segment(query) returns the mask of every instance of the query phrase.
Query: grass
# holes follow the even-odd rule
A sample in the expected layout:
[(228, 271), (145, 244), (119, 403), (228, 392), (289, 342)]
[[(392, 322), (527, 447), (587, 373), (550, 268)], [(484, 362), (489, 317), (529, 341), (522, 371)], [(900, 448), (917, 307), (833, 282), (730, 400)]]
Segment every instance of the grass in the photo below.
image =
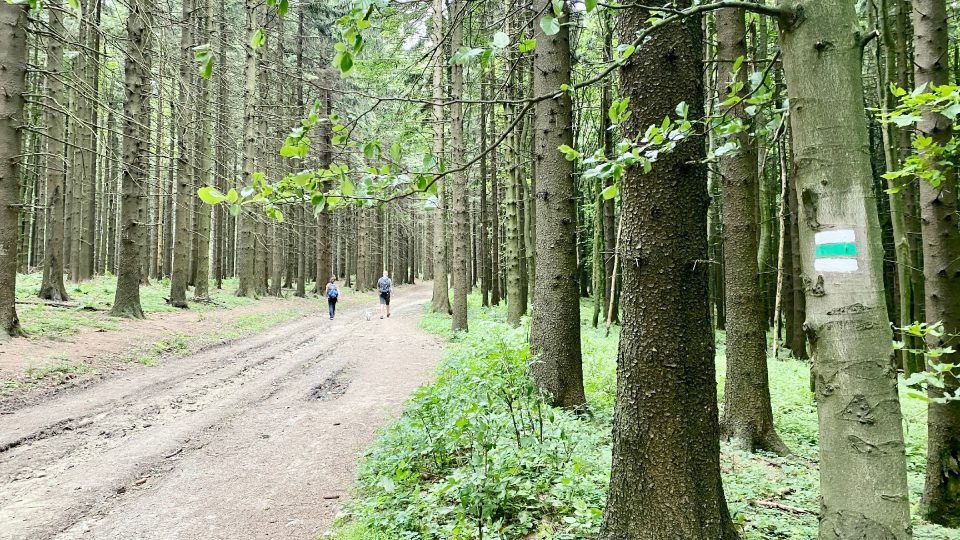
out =
[[(81, 283), (67, 283), (67, 291), (71, 304), (78, 304), (77, 308), (52, 307), (39, 304), (17, 306), (23, 328), (33, 337), (62, 337), (75, 334), (85, 327), (107, 331), (120, 329), (117, 320), (107, 314), (112, 306), (116, 289), (116, 276), (106, 275)], [(225, 280), (223, 290), (210, 289), (211, 303), (191, 303), (191, 310), (201, 313), (222, 309), (230, 309), (256, 303), (253, 299), (236, 297), (233, 293), (236, 289), (235, 280)], [(150, 285), (141, 287), (140, 291), (142, 307), (147, 315), (158, 313), (175, 312), (179, 310), (167, 304), (166, 299), (169, 295), (169, 280), (153, 280)], [(39, 293), (42, 281), (42, 274), (18, 275), (16, 293), (19, 300), (35, 299)]]
[[(585, 420), (545, 406), (536, 398), (527, 379), (527, 328), (513, 329), (507, 326), (503, 309), (480, 309), (477, 298), (471, 297), (471, 334), (452, 335), (448, 317), (428, 313), (420, 327), (451, 340), (435, 382), (420, 389), (409, 401), (401, 418), (383, 430), (362, 461), (355, 496), (346, 508), (331, 536), (338, 540), (477, 539), (482, 526), (485, 538), (536, 540), (595, 538), (601, 522), (610, 468), (610, 434), (615, 393), (616, 361), (619, 336), (616, 328), (610, 337), (586, 324), (590, 306), (584, 303), (583, 343), (585, 386), (594, 416)], [(819, 485), (816, 407), (808, 385), (809, 363), (788, 358), (769, 361), (770, 385), (778, 431), (795, 455), (747, 454), (722, 444), (722, 472), (728, 504), (743, 540), (808, 540), (816, 538)], [(911, 500), (916, 504), (922, 491), (926, 440), (926, 403), (906, 397), (902, 398)], [(915, 539), (960, 539), (960, 532), (933, 526), (914, 517)], [(724, 334), (717, 335), (718, 387), (722, 393), (724, 372)], [(756, 501), (773, 502), (802, 510), (798, 513), (758, 505)]]

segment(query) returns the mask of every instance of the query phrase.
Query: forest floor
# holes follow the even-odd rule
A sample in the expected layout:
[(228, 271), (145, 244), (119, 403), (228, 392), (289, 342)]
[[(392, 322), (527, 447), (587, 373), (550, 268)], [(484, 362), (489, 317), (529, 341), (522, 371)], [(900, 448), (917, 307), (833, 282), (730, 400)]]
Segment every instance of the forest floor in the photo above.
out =
[[(51, 347), (49, 338), (36, 337), (0, 347), (0, 364), (7, 379), (7, 395), (0, 395), (0, 532), (0, 538), (313, 538), (329, 526), (353, 484), (356, 456), (374, 439), (376, 430), (398, 413), (408, 394), (431, 377), (439, 360), (443, 341), (417, 328), (431, 290), (428, 284), (398, 289), (392, 319), (380, 320), (371, 296), (351, 298), (348, 290), (336, 321), (329, 321), (322, 300), (269, 300), (219, 311), (156, 314), (145, 322), (104, 321), (111, 328), (81, 328)], [(42, 362), (52, 347), (64, 356), (65, 369), (38, 367), (58, 375), (16, 375), (29, 362)], [(177, 337), (172, 348), (155, 345), (173, 331)], [(141, 354), (150, 361), (129, 361)]]

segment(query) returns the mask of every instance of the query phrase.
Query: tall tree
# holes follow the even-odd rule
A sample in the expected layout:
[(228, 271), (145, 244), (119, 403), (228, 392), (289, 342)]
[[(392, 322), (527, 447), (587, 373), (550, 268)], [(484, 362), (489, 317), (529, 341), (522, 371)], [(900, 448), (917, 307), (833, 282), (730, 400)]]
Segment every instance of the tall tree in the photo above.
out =
[[(770, 450), (783, 454), (788, 450), (774, 429), (767, 370), (765, 309), (757, 259), (760, 217), (757, 212), (759, 193), (758, 159), (756, 141), (746, 129), (730, 137), (740, 149), (720, 157), (720, 175), (722, 184), (725, 302), (727, 313), (726, 361), (727, 365), (724, 394), (723, 435), (745, 450)], [(742, 66), (747, 54), (746, 29), (743, 10), (727, 7), (716, 12), (718, 86), (722, 96), (738, 92), (737, 88), (748, 89), (747, 70)], [(751, 120), (746, 110), (747, 103), (742, 101), (729, 107), (728, 117), (731, 121), (749, 125)]]
[[(943, 323), (944, 333), (927, 335), (927, 347), (934, 350), (949, 347), (960, 333), (960, 230), (958, 226), (957, 175), (953, 167), (942, 168), (939, 186), (923, 180), (919, 186), (925, 291), (925, 319), (929, 324)], [(929, 403), (928, 418), (927, 468), (922, 501), (925, 514), (932, 522), (954, 526), (960, 525), (960, 411), (960, 401), (951, 400), (941, 404), (934, 400)], [(915, 85), (932, 90), (949, 83), (949, 27), (946, 0), (913, 0), (913, 12)], [(918, 135), (930, 138), (937, 147), (946, 147), (953, 137), (954, 124), (943, 114), (927, 112), (918, 125)], [(931, 398), (941, 398), (945, 393), (952, 395), (960, 389), (960, 381), (948, 372), (943, 389), (931, 385)], [(955, 352), (934, 359), (940, 363), (960, 364), (960, 353)], [(939, 167), (940, 157), (933, 157), (934, 167)]]
[(141, 0), (132, 0), (126, 24), (128, 44), (127, 58), (124, 69), (123, 158), (121, 188), (121, 218), (117, 289), (111, 315), (115, 316), (142, 319), (144, 315), (140, 298), (141, 273), (144, 268), (142, 261), (142, 241), (147, 232), (145, 222), (144, 188), (149, 174), (149, 141), (144, 124), (141, 119), (149, 115), (150, 76), (151, 18), (149, 6)]
[(863, 538), (908, 539), (911, 534), (901, 413), (897, 393), (896, 371), (891, 364), (891, 332), (887, 313), (882, 274), (883, 251), (871, 167), (862, 78), (862, 35), (853, 3), (818, 0), (782, 0), (779, 5), (803, 15), (785, 19), (781, 25), (781, 47), (789, 97), (798, 196), (802, 274), (807, 280), (806, 327), (813, 353), (819, 423), (822, 508), (819, 539)]
[[(549, 395), (555, 405), (570, 408), (583, 408), (586, 404), (583, 382), (580, 330), (580, 310), (578, 289), (576, 188), (573, 177), (573, 164), (558, 150), (562, 146), (571, 147), (573, 143), (573, 106), (570, 94), (560, 90), (571, 83), (570, 60), (571, 56), (568, 19), (571, 5), (564, 5), (557, 32), (549, 35), (538, 24), (533, 70), (535, 96), (557, 91), (557, 97), (538, 102), (535, 109), (534, 124), (537, 147), (535, 152), (537, 197), (541, 199), (536, 206), (537, 235), (536, 240), (536, 276), (530, 338), (531, 353), (535, 359), (531, 367), (532, 376), (538, 387)], [(551, 2), (547, 1), (537, 9), (553, 11)]]
[(194, 54), (193, 50), (194, 4), (193, 0), (182, 0), (181, 21), (181, 54), (179, 78), (180, 92), (180, 101), (176, 110), (178, 154), (175, 205), (175, 217), (173, 247), (173, 264), (171, 278), (169, 303), (174, 307), (187, 308), (186, 290), (190, 277), (190, 261), (192, 245), (190, 230), (190, 218), (195, 196), (192, 189), (194, 177), (193, 172), (194, 138), (191, 133), (193, 108), (195, 103), (193, 85), (194, 74), (192, 62)]
[(65, 115), (59, 102), (65, 94), (63, 78), (64, 74), (64, 62), (63, 41), (67, 35), (62, 18), (62, 4), (60, 0), (52, 0), (47, 3), (49, 33), (47, 47), (47, 109), (45, 113), (47, 128), (47, 152), (48, 156), (47, 175), (46, 243), (44, 253), (43, 277), (39, 298), (55, 301), (64, 301), (69, 299), (64, 282), (64, 265), (63, 260), (64, 238), (65, 188), (67, 166), (65, 136)]
[[(253, 185), (253, 177), (255, 170), (255, 158), (257, 146), (256, 123), (258, 68), (258, 53), (254, 43), (259, 29), (258, 12), (259, 1), (254, 0), (245, 0), (246, 26), (244, 51), (245, 55), (244, 71), (243, 140), (243, 163), (242, 168), (243, 180), (246, 185)], [(239, 280), (237, 296), (244, 297), (257, 297), (257, 291), (255, 281), (255, 218), (249, 210), (241, 215), (238, 223), (237, 248), (237, 272)]]
[[(215, 185), (213, 155), (214, 135), (211, 128), (210, 106), (212, 95), (212, 80), (204, 77), (200, 82), (201, 87), (197, 107), (200, 122), (198, 152), (199, 153), (198, 168), (200, 174), (199, 185), (204, 186)], [(205, 300), (209, 298), (211, 222), (211, 208), (203, 203), (198, 205), (196, 217), (196, 233), (197, 239), (196, 268), (194, 300)], [(201, 0), (197, 6), (199, 14), (199, 26), (204, 36), (209, 35), (216, 26), (212, 24), (213, 9), (211, 0)], [(211, 42), (217, 42), (215, 33), (211, 38)]]
[[(466, 171), (461, 171), (464, 151), (464, 122), (463, 105), (460, 100), (463, 92), (463, 65), (454, 61), (450, 69), (451, 105), (450, 123), (451, 141), (451, 165), (453, 169), (452, 194), (453, 256), (452, 272), (454, 293), (452, 327), (454, 331), (468, 331), (467, 300), (471, 287), (468, 265), (470, 233), (469, 198), (467, 190), (467, 178)], [(451, 27), (451, 51), (458, 51), (463, 43), (463, 31), (466, 15), (465, 3), (458, 0), (451, 0), (449, 6)]]
[(26, 87), (27, 37), (27, 5), (2, 2), (0, 6), (0, 28), (4, 29), (0, 34), (0, 86), (4, 97), (0, 101), (0, 339), (9, 336), (17, 337), (23, 334), (16, 310), (16, 285), (17, 269), (18, 225), (20, 206), (20, 187), (21, 133)]
[[(613, 425), (613, 456), (610, 488), (600, 540), (732, 540), (736, 537), (724, 496), (720, 474), (719, 426), (714, 363), (714, 337), (709, 315), (707, 255), (707, 186), (704, 138), (694, 135), (658, 161), (650, 175), (631, 167), (621, 180), (623, 235), (618, 255), (623, 261), (622, 328), (617, 365), (617, 395)], [(630, 99), (631, 116), (624, 127), (632, 137), (673, 114), (679, 102), (687, 103), (691, 117), (700, 118), (704, 111), (702, 19), (692, 16), (681, 23), (671, 25), (645, 40), (619, 72), (622, 94)], [(648, 23), (651, 13), (644, 9), (628, 9), (618, 15), (621, 40), (629, 43)], [(691, 6), (691, 0), (680, 0), (674, 6), (681, 9)]]
[[(443, 0), (434, 0), (432, 8), (433, 28), (432, 40), (435, 48), (433, 63), (432, 78), (433, 104), (432, 108), (433, 122), (433, 155), (436, 160), (442, 160), (444, 144), (444, 116), (442, 103), (444, 99), (443, 82), (444, 60)], [(449, 294), (448, 272), (446, 261), (446, 239), (444, 218), (445, 194), (442, 178), (438, 176), (435, 180), (437, 184), (436, 191), (434, 218), (433, 273), (434, 277), (432, 303), (432, 309), (439, 313), (451, 313)]]

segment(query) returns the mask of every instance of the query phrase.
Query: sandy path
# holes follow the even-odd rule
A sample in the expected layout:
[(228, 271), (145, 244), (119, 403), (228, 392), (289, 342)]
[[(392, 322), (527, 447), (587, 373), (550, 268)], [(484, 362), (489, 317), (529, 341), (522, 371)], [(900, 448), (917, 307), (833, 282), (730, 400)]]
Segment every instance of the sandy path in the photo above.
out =
[(319, 314), (302, 318), (265, 333), (222, 345), (151, 368), (121, 373), (95, 384), (0, 417), (0, 538), (191, 539), (312, 538), (330, 525), (353, 480), (356, 455), (373, 440), (375, 430), (395, 415), (410, 392), (430, 377), (442, 351), (440, 342), (416, 328), (423, 306), (429, 299), (431, 287), (422, 285), (397, 291), (392, 319), (367, 318), (375, 306), (367, 305), (345, 309), (334, 323)]

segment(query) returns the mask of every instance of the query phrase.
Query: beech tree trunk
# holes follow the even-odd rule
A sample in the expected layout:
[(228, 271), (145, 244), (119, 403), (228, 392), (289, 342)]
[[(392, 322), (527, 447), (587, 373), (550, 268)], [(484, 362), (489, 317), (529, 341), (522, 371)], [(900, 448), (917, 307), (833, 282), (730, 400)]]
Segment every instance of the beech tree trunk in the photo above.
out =
[[(720, 476), (719, 426), (714, 361), (715, 346), (708, 301), (707, 227), (708, 196), (704, 138), (694, 134), (656, 162), (652, 172), (645, 175), (639, 167), (629, 169), (621, 180), (623, 235), (618, 254), (623, 264), (622, 312), (623, 320), (617, 367), (617, 395), (613, 424), (613, 456), (610, 488), (600, 540), (734, 540), (737, 536), (728, 512)], [(635, 136), (674, 113), (679, 101), (688, 104), (691, 118), (701, 118), (704, 111), (703, 65), (701, 21), (697, 16), (661, 29), (642, 44), (620, 72), (622, 94), (630, 99), (632, 115), (625, 125), (625, 135)], [(646, 25), (651, 13), (641, 8), (619, 12), (620, 41), (629, 42)], [(677, 10), (691, 6), (691, 0), (676, 1)]]
[(798, 194), (802, 277), (806, 285), (806, 328), (812, 348), (819, 420), (822, 507), (819, 536), (821, 540), (860, 538), (899, 540), (911, 538), (902, 424), (882, 273), (883, 251), (872, 176), (862, 80), (862, 35), (853, 3), (818, 0), (782, 0), (780, 6), (802, 12), (802, 17), (781, 23), (781, 47), (789, 97)]
[[(719, 159), (724, 212), (722, 216), (725, 271), (725, 303), (727, 311), (726, 372), (724, 395), (723, 436), (745, 451), (769, 450), (782, 454), (789, 453), (787, 448), (775, 431), (768, 382), (764, 300), (757, 259), (760, 217), (757, 212), (758, 188), (758, 163), (756, 142), (747, 130), (730, 137), (739, 144), (739, 151), (726, 154)], [(734, 83), (741, 83), (742, 95), (749, 88), (746, 69), (742, 64), (734, 71), (734, 64), (741, 64), (747, 57), (746, 29), (743, 10), (727, 8), (716, 11), (717, 37), (718, 85), (721, 96), (729, 94)], [(729, 117), (748, 125), (751, 121), (745, 109), (746, 103), (742, 102), (730, 107)]]
[[(573, 147), (572, 100), (569, 92), (560, 92), (561, 85), (570, 85), (570, 48), (568, 18), (569, 5), (565, 5), (559, 32), (551, 36), (546, 35), (538, 25), (535, 37), (537, 41), (533, 66), (534, 96), (558, 91), (560, 96), (537, 103), (535, 111), (537, 195), (541, 200), (536, 205), (537, 236), (536, 241), (536, 259), (537, 277), (534, 292), (534, 307), (530, 331), (531, 371), (534, 382), (556, 406), (578, 409), (586, 406), (581, 355), (579, 286), (578, 279), (576, 213), (575, 201), (578, 195), (573, 177), (573, 164), (557, 149), (562, 145)], [(548, 1), (540, 9), (549, 10), (552, 4)]]

